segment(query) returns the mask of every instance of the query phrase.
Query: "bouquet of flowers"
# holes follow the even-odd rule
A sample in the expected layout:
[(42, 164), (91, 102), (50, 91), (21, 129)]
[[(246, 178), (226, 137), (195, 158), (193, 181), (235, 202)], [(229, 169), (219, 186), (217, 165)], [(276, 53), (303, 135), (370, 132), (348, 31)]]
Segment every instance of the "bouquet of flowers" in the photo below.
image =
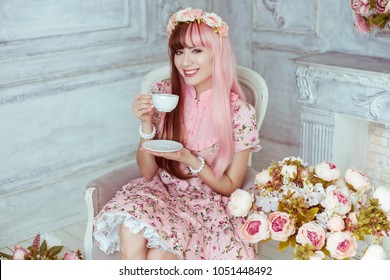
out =
[[(56, 238), (50, 234), (42, 234), (44, 235), (37, 234), (34, 239), (31, 246), (26, 249), (20, 245), (16, 245), (14, 251), (12, 255), (10, 255), (0, 252), (0, 259), (17, 260), (83, 260), (82, 254), (80, 250), (74, 251), (68, 249), (64, 249), (64, 246), (61, 245), (61, 241)], [(62, 256), (58, 255), (62, 252)]]
[(387, 26), (390, 20), (390, 0), (350, 0), (351, 7), (355, 14), (355, 26), (358, 31), (362, 33), (368, 33), (373, 28), (383, 29)]
[(299, 157), (288, 157), (281, 161), (272, 163), (268, 168), (257, 174), (255, 181), (255, 192), (249, 192), (239, 189), (232, 193), (228, 205), (229, 209), (233, 216), (247, 217), (246, 221), (240, 231), (241, 236), (244, 241), (251, 243), (265, 242), (269, 240), (279, 241), (279, 251), (283, 250), (290, 246), (294, 247), (294, 259), (347, 259), (355, 257), (360, 243), (364, 244), (365, 238), (369, 236), (375, 238), (370, 246), (366, 243), (366, 250), (361, 259), (385, 259), (385, 252), (381, 246), (384, 236), (390, 236), (390, 191), (382, 186), (374, 189), (371, 185), (367, 176), (357, 169), (348, 169), (345, 173), (344, 177), (340, 177), (340, 169), (332, 162), (323, 162), (313, 166), (306, 165)]

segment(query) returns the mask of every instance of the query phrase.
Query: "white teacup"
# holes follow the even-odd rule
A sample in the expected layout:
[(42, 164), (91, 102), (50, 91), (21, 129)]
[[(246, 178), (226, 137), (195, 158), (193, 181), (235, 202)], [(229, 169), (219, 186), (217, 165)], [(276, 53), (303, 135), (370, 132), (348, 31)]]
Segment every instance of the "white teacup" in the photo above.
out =
[(158, 111), (163, 112), (170, 112), (176, 107), (178, 103), (179, 97), (178, 95), (162, 93), (153, 93), (152, 95), (152, 99), (154, 106)]

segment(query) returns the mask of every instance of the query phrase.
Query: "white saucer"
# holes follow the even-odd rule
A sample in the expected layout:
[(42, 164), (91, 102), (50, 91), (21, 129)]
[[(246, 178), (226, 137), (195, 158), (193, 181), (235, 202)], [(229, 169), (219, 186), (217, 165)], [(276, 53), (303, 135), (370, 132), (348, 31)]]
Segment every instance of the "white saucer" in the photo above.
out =
[(180, 143), (175, 141), (167, 140), (153, 140), (145, 142), (142, 145), (144, 149), (146, 149), (150, 151), (159, 152), (174, 152), (182, 149), (183, 147), (184, 146)]

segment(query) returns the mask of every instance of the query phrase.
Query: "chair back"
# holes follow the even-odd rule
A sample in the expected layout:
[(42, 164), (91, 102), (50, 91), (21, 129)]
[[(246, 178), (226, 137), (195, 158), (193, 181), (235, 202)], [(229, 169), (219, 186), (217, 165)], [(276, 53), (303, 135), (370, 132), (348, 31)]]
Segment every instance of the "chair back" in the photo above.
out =
[[(237, 65), (237, 74), (238, 80), (246, 96), (246, 101), (252, 105), (256, 109), (257, 127), (259, 131), (264, 119), (268, 104), (268, 87), (263, 77), (258, 73), (250, 69), (243, 66)], [(144, 79), (142, 81), (140, 89), (140, 93), (147, 93), (151, 91), (153, 87), (156, 83), (170, 78), (170, 69), (169, 65), (168, 65), (152, 71), (145, 75)], [(252, 155), (249, 156), (248, 166), (252, 166)]]

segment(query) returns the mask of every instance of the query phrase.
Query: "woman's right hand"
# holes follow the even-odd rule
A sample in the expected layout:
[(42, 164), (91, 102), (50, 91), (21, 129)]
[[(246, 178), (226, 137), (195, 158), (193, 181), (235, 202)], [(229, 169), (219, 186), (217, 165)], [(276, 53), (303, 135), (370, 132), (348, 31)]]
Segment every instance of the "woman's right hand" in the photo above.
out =
[(151, 96), (150, 94), (137, 94), (134, 101), (133, 100), (132, 109), (134, 114), (141, 122), (146, 123), (151, 123), (152, 121), (152, 117), (154, 112), (154, 108)]

